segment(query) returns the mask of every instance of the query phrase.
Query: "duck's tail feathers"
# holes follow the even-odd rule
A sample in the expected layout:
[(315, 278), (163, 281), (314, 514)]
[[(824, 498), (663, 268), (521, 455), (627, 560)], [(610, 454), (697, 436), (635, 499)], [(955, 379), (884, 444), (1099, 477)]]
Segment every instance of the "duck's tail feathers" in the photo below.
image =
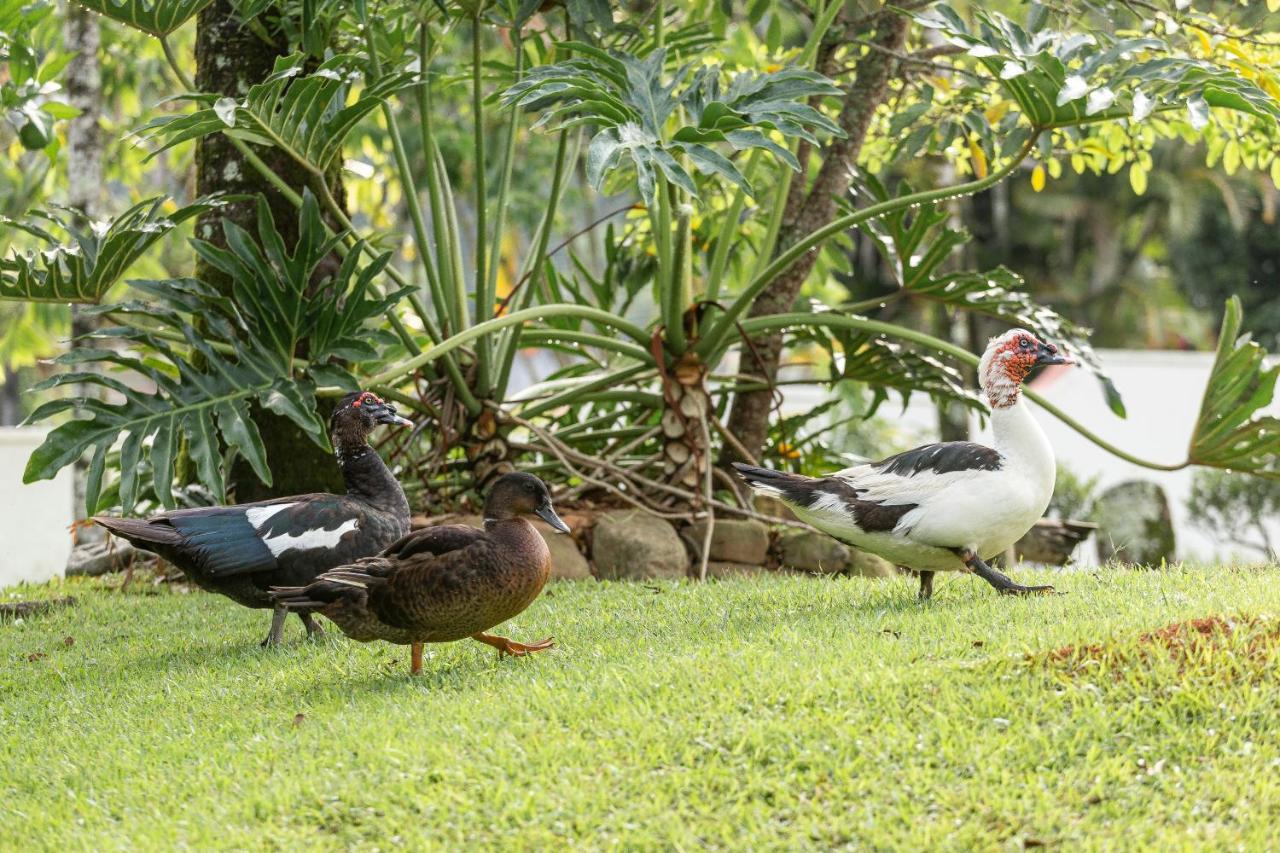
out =
[(283, 607), (292, 612), (310, 612), (324, 607), (326, 603), (311, 599), (307, 594), (306, 587), (270, 587), (269, 595), (274, 605), (278, 607)]
[(778, 499), (788, 503), (795, 503), (798, 495), (806, 494), (810, 491), (813, 478), (735, 462), (731, 464), (742, 479), (757, 493)]
[(145, 548), (156, 545), (179, 545), (183, 540), (182, 534), (172, 526), (140, 519), (131, 519), (102, 516), (94, 516), (90, 520), (135, 545)]
[(351, 567), (342, 567), (321, 574), (311, 583), (303, 587), (272, 587), (269, 592), (272, 602), (291, 611), (307, 611), (320, 609), (340, 599), (365, 596), (371, 583), (376, 583), (380, 580)]

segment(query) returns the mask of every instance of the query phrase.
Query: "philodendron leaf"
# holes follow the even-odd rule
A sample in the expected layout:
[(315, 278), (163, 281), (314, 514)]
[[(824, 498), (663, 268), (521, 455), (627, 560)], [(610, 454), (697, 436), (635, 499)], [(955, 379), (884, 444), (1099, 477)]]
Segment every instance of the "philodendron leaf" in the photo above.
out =
[(339, 156), (347, 136), (392, 93), (413, 81), (413, 75), (403, 71), (386, 74), (376, 84), (358, 89), (358, 96), (348, 102), (353, 87), (361, 78), (356, 57), (345, 54), (331, 57), (310, 73), (305, 70), (306, 55), (297, 53), (277, 58), (273, 73), (262, 82), (251, 86), (243, 100), (223, 98), (191, 113), (164, 116), (147, 124), (138, 133), (162, 141), (151, 157), (180, 143), (222, 131), (251, 135), (255, 141), (273, 145), (310, 170), (320, 173), (330, 169)]
[[(49, 247), (41, 250), (14, 251), (6, 258), (0, 258), (0, 299), (46, 302), (94, 303), (154, 244), (180, 223), (221, 203), (215, 199), (201, 200), (166, 215), (162, 211), (165, 198), (156, 198), (139, 203), (114, 220), (90, 224), (86, 229), (75, 225), (69, 211), (34, 212), (29, 220), (20, 222), (0, 217), (0, 225), (8, 225), (28, 232)], [(51, 225), (66, 234), (68, 239), (62, 239), (46, 228)]]
[[(601, 189), (610, 172), (633, 165), (637, 186), (646, 203), (652, 204), (660, 178), (696, 197), (702, 195), (687, 167), (673, 155), (682, 154), (700, 174), (717, 178), (750, 193), (750, 186), (731, 156), (748, 149), (762, 149), (794, 170), (800, 164), (783, 142), (796, 137), (817, 144), (819, 133), (841, 136), (844, 131), (827, 116), (806, 103), (811, 98), (840, 94), (840, 89), (823, 76), (804, 69), (788, 68), (770, 72), (730, 74), (720, 67), (690, 63), (671, 70), (665, 63), (670, 53), (658, 49), (642, 57), (572, 42), (561, 45), (576, 54), (571, 60), (535, 68), (502, 94), (503, 104), (543, 112), (534, 127), (545, 125), (561, 130), (585, 124), (598, 129), (588, 150), (587, 173), (590, 185)], [(678, 114), (689, 123), (676, 128), (670, 119)]]
[(157, 37), (165, 36), (179, 28), (213, 0), (75, 0), (79, 5)]
[[(127, 513), (149, 491), (166, 508), (175, 505), (172, 483), (181, 449), (192, 462), (196, 478), (220, 501), (225, 499), (227, 470), (234, 455), (242, 456), (264, 483), (272, 481), (265, 446), (251, 415), (251, 405), (279, 414), (296, 424), (318, 445), (327, 446), (324, 424), (316, 413), (315, 382), (353, 387), (342, 359), (378, 357), (376, 329), (404, 291), (382, 295), (376, 285), (391, 256), (383, 255), (362, 267), (362, 244), (357, 243), (339, 263), (333, 250), (340, 237), (327, 234), (315, 197), (305, 190), (295, 246), (287, 247), (264, 200), (258, 206), (255, 235), (229, 222), (225, 223), (227, 249), (193, 240), (199, 254), (231, 282), (221, 289), (194, 279), (131, 282), (135, 292), (149, 299), (112, 303), (113, 316), (125, 324), (94, 331), (91, 339), (115, 339), (115, 347), (80, 346), (56, 360), (70, 369), (36, 387), (94, 385), (108, 393), (51, 400), (31, 414), (32, 423), (74, 410), (75, 418), (55, 427), (28, 460), (24, 481), (50, 478), (59, 470), (90, 454), (87, 509), (91, 514), (115, 493)], [(120, 475), (116, 486), (103, 486), (109, 455), (119, 442)], [(79, 368), (91, 362), (99, 367), (93, 373)], [(133, 317), (146, 318), (135, 326), (128, 324)]]
[(1267, 368), (1267, 353), (1247, 334), (1241, 335), (1242, 307), (1238, 297), (1233, 296), (1226, 304), (1217, 353), (1190, 445), (1188, 456), (1190, 463), (1245, 472), (1280, 480), (1280, 419), (1269, 415), (1257, 415), (1271, 404), (1280, 372), (1280, 363)]

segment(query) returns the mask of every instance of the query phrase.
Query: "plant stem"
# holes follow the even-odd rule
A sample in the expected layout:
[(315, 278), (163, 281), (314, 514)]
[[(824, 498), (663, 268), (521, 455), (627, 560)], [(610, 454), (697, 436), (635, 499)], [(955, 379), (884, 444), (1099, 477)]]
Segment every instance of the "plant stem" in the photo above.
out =
[[(718, 300), (720, 286), (728, 260), (730, 247), (739, 228), (742, 212), (745, 207), (747, 197), (744, 188), (737, 187), (732, 202), (724, 214), (724, 219), (708, 269), (704, 297), (708, 301)], [(752, 153), (745, 168), (744, 175), (748, 183), (752, 182), (761, 161), (761, 152), (757, 148)]]
[[(527, 305), (540, 285), (547, 248), (561, 196), (566, 169), (568, 142), (568, 131), (561, 131), (553, 168), (551, 195), (537, 233), (537, 246), (527, 261), (530, 265), (527, 282), (523, 285), (525, 289), (519, 300)], [(519, 327), (501, 338), (496, 354), (501, 364), (501, 369), (495, 389), (498, 397), (504, 397), (519, 343)]]
[[(497, 280), (502, 262), (503, 242), (508, 202), (508, 192), (512, 177), (520, 111), (512, 107), (508, 118), (506, 142), (500, 175), (493, 230), (491, 251), (483, 293), (478, 293), (476, 303), (476, 322), (483, 322), (493, 317), (497, 288)], [(479, 353), (478, 373), (482, 386), (488, 391), (497, 377), (493, 375), (493, 362), (494, 348), (492, 339), (484, 338)], [(520, 81), (523, 64), (523, 50), (519, 31), (513, 31), (512, 36), (515, 53), (514, 72), (514, 81)]]
[[(383, 102), (382, 111), (392, 145), (394, 159), (417, 242), (419, 260), (422, 264), (437, 311), (442, 304), (439, 281), (426, 248), (429, 244), (424, 220), (416, 186), (409, 164), (398, 122), (390, 102)], [(382, 73), (371, 26), (363, 28), (369, 53), (372, 73), (371, 82), (377, 82)], [(436, 327), (429, 313), (420, 317), (429, 331)], [(431, 337), (437, 343), (444, 337), (438, 329)], [(421, 59), (423, 70), (425, 75), (425, 59)]]
[(652, 361), (651, 355), (643, 347), (611, 337), (578, 330), (544, 329), (525, 329), (522, 334), (522, 340), (531, 345), (546, 345), (562, 341), (594, 347), (617, 353), (641, 361)]
[(666, 284), (667, 289), (664, 295), (664, 308), (665, 338), (670, 349), (677, 354), (683, 354), (687, 347), (686, 336), (684, 332), (684, 312), (690, 301), (690, 282), (692, 271), (691, 265), (690, 224), (691, 209), (683, 204), (677, 215), (676, 244), (671, 256), (670, 280)]
[(529, 321), (557, 317), (581, 317), (608, 327), (614, 328), (643, 343), (646, 339), (644, 330), (620, 317), (590, 306), (559, 304), (553, 304), (519, 311), (472, 326), (425, 350), (417, 356), (387, 368), (368, 380), (372, 384), (389, 385), (413, 372), (424, 365), (442, 357), (465, 344), (499, 330)]
[[(432, 214), (432, 231), (434, 238), (434, 253), (438, 280), (433, 291), (433, 297), (437, 310), (446, 321), (452, 316), (445, 295), (445, 283), (453, 280), (452, 252), (448, 249), (447, 218), (443, 212), (444, 203), (440, 188), (433, 129), (433, 115), (428, 67), (433, 45), (428, 24), (424, 22), (419, 29), (419, 55), (421, 80), (415, 91), (418, 102), (420, 142), (422, 146), (424, 166)], [(428, 244), (418, 247), (425, 253)]]
[[(487, 292), (486, 263), (487, 259), (486, 242), (488, 238), (487, 225), (486, 155), (482, 85), (482, 43), (479, 13), (472, 18), (471, 71), (473, 126), (473, 165), (475, 176), (475, 221), (473, 275), (476, 305), (475, 318), (481, 322), (490, 309), (481, 306)], [(490, 342), (486, 337), (477, 343), (479, 368), (477, 372), (478, 389), (482, 395), (488, 392), (488, 361), (487, 352)], [(500, 234), (494, 233), (493, 238), (495, 243), (500, 242)]]

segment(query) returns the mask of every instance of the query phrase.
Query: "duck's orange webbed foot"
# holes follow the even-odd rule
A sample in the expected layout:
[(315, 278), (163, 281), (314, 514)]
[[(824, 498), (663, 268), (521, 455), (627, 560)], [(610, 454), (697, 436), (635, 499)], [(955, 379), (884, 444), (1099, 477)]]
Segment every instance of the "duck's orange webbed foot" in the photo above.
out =
[(517, 642), (504, 637), (482, 633), (471, 635), (473, 639), (498, 649), (500, 657), (507, 655), (518, 657), (549, 649), (554, 647), (554, 638), (550, 637), (532, 644), (526, 644)]

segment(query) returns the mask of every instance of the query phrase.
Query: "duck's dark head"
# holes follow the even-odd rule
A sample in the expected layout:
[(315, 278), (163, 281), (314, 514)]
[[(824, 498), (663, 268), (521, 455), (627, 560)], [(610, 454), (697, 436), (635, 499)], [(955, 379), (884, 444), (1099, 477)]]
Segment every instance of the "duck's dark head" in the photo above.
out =
[(990, 340), (980, 362), (978, 374), (979, 383), (994, 408), (1004, 408), (1017, 403), (1020, 385), (1034, 368), (1043, 365), (1072, 364), (1071, 358), (1059, 352), (1054, 344), (1039, 340), (1035, 335), (1023, 329), (1014, 329)]
[(413, 426), (412, 422), (398, 414), (394, 406), (371, 392), (362, 391), (349, 394), (341, 399), (330, 418), (330, 434), (336, 447), (348, 447), (365, 443), (368, 436), (379, 424)]
[(494, 483), (485, 499), (484, 516), (486, 520), (500, 520), (518, 517), (522, 515), (536, 515), (545, 521), (553, 528), (562, 533), (569, 533), (571, 528), (555, 513), (549, 491), (543, 481), (531, 474), (517, 472), (504, 475)]

